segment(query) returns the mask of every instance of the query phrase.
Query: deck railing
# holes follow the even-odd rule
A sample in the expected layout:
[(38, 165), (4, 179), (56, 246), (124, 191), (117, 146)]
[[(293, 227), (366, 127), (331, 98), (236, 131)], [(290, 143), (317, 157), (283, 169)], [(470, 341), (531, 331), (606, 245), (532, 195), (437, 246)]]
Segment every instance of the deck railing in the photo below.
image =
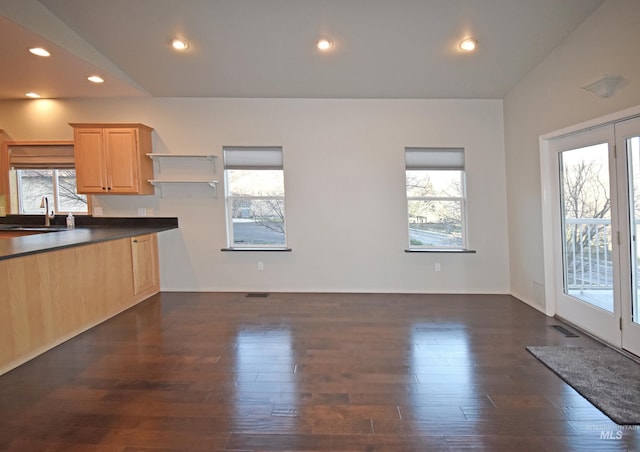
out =
[(609, 219), (581, 219), (565, 219), (565, 248), (564, 252), (566, 285), (568, 289), (578, 289), (582, 290), (605, 289), (613, 289), (613, 268), (611, 246), (611, 223)]

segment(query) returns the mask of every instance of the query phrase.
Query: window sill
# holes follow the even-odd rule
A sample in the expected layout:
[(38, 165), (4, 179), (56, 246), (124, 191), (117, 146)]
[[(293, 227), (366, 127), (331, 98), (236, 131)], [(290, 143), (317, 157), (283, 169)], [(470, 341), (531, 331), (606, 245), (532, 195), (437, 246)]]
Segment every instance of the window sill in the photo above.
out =
[(222, 248), (221, 251), (226, 252), (234, 252), (238, 251), (243, 252), (247, 251), (270, 252), (291, 252), (292, 250), (291, 248), (283, 247), (229, 247), (227, 248)]
[(405, 250), (406, 253), (443, 253), (466, 254), (472, 254), (476, 253), (476, 250), (464, 249), (458, 249), (450, 248), (452, 249), (444, 248), (410, 248)]

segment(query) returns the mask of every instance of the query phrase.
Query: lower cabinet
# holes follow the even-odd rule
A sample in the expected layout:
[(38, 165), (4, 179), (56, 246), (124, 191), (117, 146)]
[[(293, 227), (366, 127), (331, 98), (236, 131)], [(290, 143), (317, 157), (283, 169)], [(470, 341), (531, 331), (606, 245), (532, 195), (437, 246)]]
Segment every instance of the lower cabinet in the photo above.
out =
[(155, 233), (130, 239), (126, 238), (24, 256), (0, 261), (0, 281), (7, 281), (0, 293), (0, 375), (38, 355), (129, 308), (159, 291), (158, 254)]
[(156, 234), (148, 234), (131, 238), (131, 250), (133, 273), (133, 291), (135, 296), (146, 295), (148, 296), (159, 292), (159, 287), (158, 251), (157, 244), (157, 238)]

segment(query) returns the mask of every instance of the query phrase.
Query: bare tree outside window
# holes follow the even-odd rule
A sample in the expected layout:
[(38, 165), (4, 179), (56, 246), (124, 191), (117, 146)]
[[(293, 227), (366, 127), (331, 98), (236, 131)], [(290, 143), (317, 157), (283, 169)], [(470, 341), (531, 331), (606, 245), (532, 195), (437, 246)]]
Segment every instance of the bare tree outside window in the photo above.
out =
[(613, 283), (613, 276), (611, 224), (611, 202), (609, 182), (608, 155), (608, 146), (606, 143), (562, 152), (562, 199), (564, 230), (564, 255), (567, 285), (569, 289), (610, 288)]
[(610, 200), (608, 182), (608, 178), (604, 180), (603, 169), (603, 163), (592, 160), (580, 160), (576, 162), (567, 164), (563, 169), (564, 207), (566, 216), (572, 218), (605, 218), (609, 217), (610, 207)]
[(233, 239), (233, 245), (285, 245), (284, 179), (282, 170), (271, 170), (253, 169), (241, 170), (226, 170), (228, 211), (231, 215)]
[(75, 170), (71, 169), (23, 169), (16, 171), (16, 178), (18, 186), (20, 213), (29, 214), (42, 213), (40, 206), (42, 197), (46, 196), (49, 200), (51, 208), (60, 213), (86, 213), (88, 209), (87, 196), (76, 193), (76, 179)]
[(406, 170), (406, 183), (408, 206), (410, 245), (414, 246), (437, 247), (463, 247), (462, 233), (463, 223), (463, 195), (462, 180), (463, 172), (459, 170)]

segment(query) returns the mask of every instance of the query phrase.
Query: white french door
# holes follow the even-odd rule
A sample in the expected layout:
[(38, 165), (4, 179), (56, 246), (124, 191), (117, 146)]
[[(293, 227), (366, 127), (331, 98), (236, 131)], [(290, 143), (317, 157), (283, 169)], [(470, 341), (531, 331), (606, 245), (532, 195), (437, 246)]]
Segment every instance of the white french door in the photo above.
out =
[(615, 138), (618, 151), (618, 172), (624, 172), (626, 185), (620, 187), (621, 191), (619, 195), (620, 204), (624, 205), (623, 220), (626, 227), (621, 230), (621, 241), (624, 246), (625, 253), (621, 265), (621, 285), (629, 289), (621, 294), (621, 306), (622, 348), (640, 356), (640, 219), (640, 117), (619, 122), (615, 124)]
[(550, 247), (545, 233), (545, 252), (552, 254), (553, 277), (551, 282), (556, 314), (616, 347), (623, 348), (640, 355), (640, 208), (640, 118), (593, 127), (546, 141), (544, 169), (547, 198), (544, 202), (546, 209), (553, 209), (554, 213), (550, 215), (553, 234)]
[(615, 136), (613, 126), (608, 125), (551, 140), (549, 144), (556, 171), (555, 175), (557, 186), (555, 197), (555, 208), (559, 213), (555, 227), (556, 241), (557, 281), (555, 289), (556, 314), (614, 345), (621, 346), (620, 321), (620, 289), (619, 272), (620, 248), (617, 244), (617, 233), (619, 229), (617, 208), (616, 171), (614, 152)]

